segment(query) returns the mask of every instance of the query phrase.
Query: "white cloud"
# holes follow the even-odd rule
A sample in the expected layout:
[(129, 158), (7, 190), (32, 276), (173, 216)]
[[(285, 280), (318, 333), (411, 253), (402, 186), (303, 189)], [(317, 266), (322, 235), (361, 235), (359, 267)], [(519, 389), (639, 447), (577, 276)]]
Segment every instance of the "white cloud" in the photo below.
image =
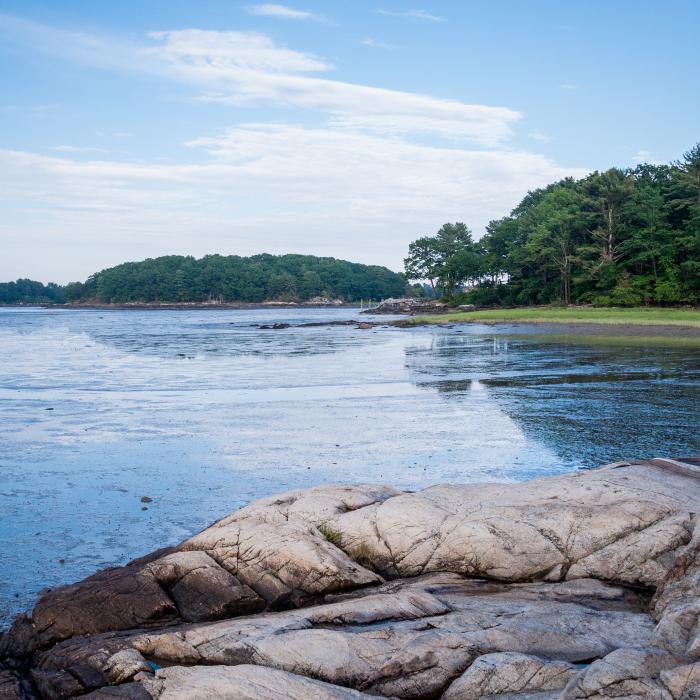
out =
[(577, 89), (575, 85), (566, 83), (565, 84), (561, 84), (560, 83), (559, 88), (563, 90), (569, 90), (569, 91)]
[(393, 44), (386, 43), (371, 37), (367, 37), (360, 42), (365, 45), (370, 47), (383, 49), (388, 50), (394, 50), (399, 47)]
[(335, 125), (381, 133), (406, 134), (412, 132), (469, 140), (488, 147), (500, 143), (512, 136), (512, 124), (522, 116), (509, 108), (466, 104), (458, 101), (310, 76), (304, 73), (328, 71), (333, 67), (315, 56), (280, 47), (262, 34), (187, 30), (151, 33), (151, 37), (159, 41), (159, 45), (148, 49), (148, 55), (168, 64), (172, 74), (201, 86), (217, 86), (219, 90), (206, 92), (200, 99), (234, 104), (261, 103), (306, 108), (329, 114)]
[(537, 129), (531, 131), (528, 135), (531, 139), (542, 142), (548, 142), (552, 141), (552, 137), (551, 137)]
[(632, 156), (632, 162), (639, 164), (645, 163), (647, 164), (658, 165), (663, 163), (659, 160), (653, 157), (653, 153), (647, 150), (641, 149)]
[(299, 20), (307, 20), (322, 21), (323, 18), (309, 11), (295, 9), (281, 4), (262, 4), (249, 7), (248, 9), (251, 14), (262, 16), (286, 19)]
[(520, 113), (505, 107), (467, 104), (459, 101), (318, 77), (314, 73), (326, 73), (334, 69), (330, 63), (312, 54), (281, 46), (265, 35), (254, 32), (187, 30), (151, 32), (151, 44), (136, 46), (73, 32), (65, 32), (22, 20), (9, 20), (0, 14), (0, 29), (11, 30), (12, 40), (66, 59), (184, 82), (202, 91), (197, 99), (242, 105), (250, 104), (309, 109), (328, 115), (336, 126), (380, 133), (431, 135), (471, 142), (487, 147), (505, 143), (512, 135), (512, 127), (521, 117)]
[(150, 56), (162, 66), (167, 65), (177, 77), (197, 82), (223, 81), (229, 83), (235, 83), (258, 73), (285, 74), (296, 74), (331, 70), (334, 66), (311, 54), (293, 50), (278, 45), (266, 35), (254, 32), (222, 31), (189, 30), (150, 32), (149, 37), (158, 43), (141, 50), (141, 54)]
[[(0, 265), (0, 277), (14, 276), (30, 262), (47, 266), (43, 278), (56, 277), (55, 269), (65, 270), (65, 279), (83, 277), (98, 267), (124, 260), (177, 252), (201, 255), (210, 252), (249, 254), (257, 252), (307, 252), (387, 265), (398, 270), (408, 243), (417, 236), (437, 229), (446, 220), (465, 220), (478, 233), (488, 220), (508, 212), (528, 190), (583, 171), (559, 167), (542, 155), (502, 149), (490, 151), (428, 146), (369, 134), (345, 132), (331, 127), (312, 128), (282, 124), (249, 124), (236, 127), (217, 137), (201, 138), (187, 144), (202, 158), (199, 164), (146, 164), (102, 160), (84, 161), (12, 151), (0, 151), (0, 202), (3, 208), (4, 255)], [(46, 255), (37, 262), (37, 236)]]
[(70, 153), (105, 153), (108, 152), (104, 149), (94, 147), (84, 147), (64, 144), (51, 147), (51, 150), (59, 152)]
[(418, 20), (433, 22), (446, 22), (446, 19), (440, 16), (435, 15), (425, 10), (418, 9), (403, 11), (391, 11), (384, 9), (377, 9), (377, 13), (387, 16)]
[[(257, 32), (187, 30), (155, 32), (139, 44), (57, 30), (22, 21), (8, 23), (0, 15), (0, 31), (12, 29), (12, 41), (72, 61), (192, 85), (195, 100), (235, 104), (238, 121), (245, 105), (267, 108), (265, 123), (238, 123), (221, 134), (193, 139), (186, 162), (126, 161), (79, 157), (75, 146), (61, 146), (54, 157), (19, 151), (0, 151), (0, 204), (2, 208), (0, 278), (29, 274), (45, 279), (57, 276), (40, 271), (64, 270), (63, 280), (83, 277), (100, 267), (124, 260), (177, 252), (201, 255), (206, 253), (307, 252), (385, 264), (398, 270), (408, 242), (450, 220), (465, 220), (478, 232), (490, 219), (505, 214), (530, 189), (583, 171), (559, 166), (543, 155), (510, 149), (509, 142), (521, 114), (507, 107), (483, 105), (331, 79), (332, 64), (316, 55), (286, 47)], [(312, 111), (312, 125), (283, 123), (290, 105), (298, 121), (300, 109)], [(35, 256), (38, 244), (44, 255)]]

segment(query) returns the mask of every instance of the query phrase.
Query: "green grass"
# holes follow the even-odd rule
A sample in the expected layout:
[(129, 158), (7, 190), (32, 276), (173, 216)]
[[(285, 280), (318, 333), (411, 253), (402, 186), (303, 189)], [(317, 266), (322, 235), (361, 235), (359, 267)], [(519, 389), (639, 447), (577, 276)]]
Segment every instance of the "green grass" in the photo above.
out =
[(340, 548), (342, 541), (341, 533), (338, 531), (333, 529), (326, 523), (322, 523), (318, 528), (320, 533), (328, 542), (337, 547)]
[(415, 316), (399, 324), (439, 324), (461, 322), (497, 323), (502, 322), (597, 324), (647, 326), (678, 326), (700, 328), (700, 309), (626, 308), (560, 307), (521, 307), (508, 309), (484, 310), (469, 312), (459, 312), (437, 315)]

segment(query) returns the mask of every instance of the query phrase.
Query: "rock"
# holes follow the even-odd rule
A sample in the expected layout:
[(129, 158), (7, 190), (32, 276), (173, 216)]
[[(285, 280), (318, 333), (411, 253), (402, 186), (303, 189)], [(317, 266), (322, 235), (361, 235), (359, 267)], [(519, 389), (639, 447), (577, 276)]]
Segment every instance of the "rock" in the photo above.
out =
[(660, 679), (661, 672), (678, 666), (683, 663), (682, 658), (668, 652), (655, 648), (628, 649), (622, 648), (612, 652), (604, 658), (597, 661), (571, 679), (562, 695), (562, 700), (575, 700), (579, 699), (598, 700), (605, 698), (633, 698), (637, 700), (673, 700), (673, 697)]
[[(21, 617), (16, 620), (10, 633), (11, 637), (26, 640), (30, 647), (24, 651), (42, 648), (73, 636), (137, 627), (154, 621), (172, 619), (177, 616), (177, 611), (172, 601), (151, 575), (140, 570), (126, 567), (103, 570), (77, 584), (61, 587), (51, 591), (42, 596), (34, 608), (30, 619)], [(27, 628), (26, 634), (21, 628)]]
[(153, 700), (153, 696), (141, 683), (126, 683), (119, 686), (106, 687), (84, 695), (81, 697), (93, 700), (112, 700), (115, 698), (122, 698), (126, 700)]
[(653, 613), (659, 621), (654, 637), (654, 644), (679, 653), (685, 653), (700, 659), (700, 531), (675, 561), (668, 574), (657, 590), (652, 605)]
[(292, 611), (225, 620), (220, 622), (68, 640), (37, 656), (34, 663), (45, 672), (69, 671), (87, 665), (106, 678), (113, 679), (120, 668), (124, 679), (135, 678), (148, 659), (164, 665), (226, 666), (251, 663), (313, 677), (337, 685), (371, 693), (408, 698), (438, 695), (480, 655), (503, 651), (534, 653), (560, 659), (560, 667), (568, 667), (564, 660), (577, 662), (604, 655), (636, 638), (641, 645), (649, 644), (654, 622), (634, 604), (631, 609), (620, 610), (621, 596), (603, 584), (610, 606), (602, 599), (599, 611), (585, 605), (592, 587), (582, 585), (579, 592), (560, 589), (568, 584), (537, 583), (514, 587), (466, 580), (459, 576), (442, 574), (389, 583), (376, 589), (346, 594), (339, 600)]
[(75, 636), (168, 623), (179, 619), (188, 620), (216, 619), (229, 614), (244, 614), (261, 610), (265, 602), (249, 588), (220, 566), (204, 552), (182, 552), (158, 558), (154, 563), (146, 560), (99, 572), (79, 583), (55, 589), (42, 596), (32, 612), (31, 619), (21, 615), (15, 622), (8, 636), (0, 645), (0, 655), (21, 656)]
[(290, 700), (357, 700), (370, 697), (352, 690), (335, 686), (292, 673), (252, 665), (240, 665), (231, 667), (202, 667), (188, 668), (175, 666), (157, 671), (154, 680), (146, 682), (145, 686), (150, 692), (149, 697), (167, 700), (190, 700), (208, 698), (220, 700), (280, 700), (284, 698)]
[(251, 589), (219, 565), (207, 553), (200, 551), (173, 553), (146, 565), (144, 569), (152, 573), (159, 584), (166, 588), (175, 604), (182, 619), (189, 622), (195, 622), (218, 619), (234, 615), (257, 612), (264, 608), (264, 601)]
[(141, 503), (151, 503), (153, 499), (148, 496), (142, 496), (140, 499)]
[(332, 299), (325, 296), (316, 296), (309, 299), (303, 303), (303, 305), (318, 306), (340, 306), (344, 304), (344, 300), (336, 298)]
[(653, 460), (525, 483), (436, 486), (413, 494), (381, 486), (326, 486), (262, 499), (226, 517), (181, 544), (44, 594), (30, 615), (20, 616), (0, 641), (0, 697), (25, 697), (30, 681), (42, 698), (88, 697), (99, 700), (115, 697), (143, 699), (307, 697), (486, 698), (531, 700), (547, 698), (697, 698), (699, 561), (697, 523), (700, 479), (684, 461)]
[(34, 684), (43, 698), (51, 698), (57, 700), (63, 700), (83, 693), (84, 689), (83, 685), (72, 675), (68, 672), (59, 670), (50, 671), (36, 670), (31, 671), (31, 678)]
[(9, 670), (5, 670), (0, 667), (0, 700), (22, 700), (27, 697), (23, 687), (22, 681), (19, 675), (13, 671)]
[(378, 304), (363, 311), (360, 313), (377, 314), (394, 314), (417, 313), (446, 313), (449, 309), (448, 304), (432, 300), (423, 301), (413, 298), (391, 298), (383, 301)]
[(673, 700), (697, 700), (700, 696), (700, 661), (689, 665), (677, 666), (671, 669), (661, 671), (660, 675), (660, 679), (663, 684), (668, 690)]
[(576, 667), (569, 663), (549, 660), (534, 656), (511, 652), (481, 655), (448, 689), (442, 697), (446, 700), (477, 700), (489, 696), (499, 696), (510, 694), (562, 689), (576, 672)]
[(342, 535), (342, 548), (352, 556), (359, 556), (384, 577), (411, 576), (432, 571), (447, 571), (514, 582), (535, 579), (557, 580), (594, 577), (648, 587), (659, 585), (681, 547), (689, 541), (694, 524), (692, 512), (700, 499), (700, 481), (638, 466), (598, 470), (562, 477), (537, 480), (524, 484), (472, 484), (464, 486), (437, 486), (417, 493), (403, 494), (362, 509), (340, 514), (330, 519), (327, 524)]

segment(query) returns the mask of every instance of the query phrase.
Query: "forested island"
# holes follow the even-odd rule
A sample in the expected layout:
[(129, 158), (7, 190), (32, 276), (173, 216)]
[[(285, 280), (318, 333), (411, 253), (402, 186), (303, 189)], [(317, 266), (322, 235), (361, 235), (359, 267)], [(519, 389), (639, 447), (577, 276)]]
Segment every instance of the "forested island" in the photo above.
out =
[(380, 266), (359, 264), (333, 258), (307, 255), (279, 255), (262, 254), (249, 257), (210, 255), (197, 259), (191, 256), (166, 256), (121, 264), (91, 275), (85, 282), (71, 283), (63, 287), (22, 280), (0, 285), (0, 303), (74, 303), (78, 304), (187, 303), (259, 303), (272, 300), (294, 302), (302, 302), (322, 298), (351, 302), (404, 295), (406, 288), (405, 276)]
[(600, 306), (693, 305), (700, 303), (700, 143), (671, 165), (642, 164), (633, 169), (612, 168), (604, 172), (595, 172), (580, 180), (569, 178), (529, 193), (509, 216), (489, 222), (485, 236), (475, 242), (466, 224), (445, 224), (436, 235), (419, 238), (410, 245), (404, 268), (409, 280), (429, 280), (436, 294), (455, 302), (502, 306), (588, 303)]

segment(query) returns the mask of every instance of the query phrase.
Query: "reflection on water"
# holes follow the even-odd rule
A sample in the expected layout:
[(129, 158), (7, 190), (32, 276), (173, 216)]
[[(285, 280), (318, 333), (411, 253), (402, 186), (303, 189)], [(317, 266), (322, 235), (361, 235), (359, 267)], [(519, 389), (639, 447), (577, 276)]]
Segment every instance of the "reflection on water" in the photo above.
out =
[(490, 329), (508, 336), (474, 337), (445, 334), (435, 337), (428, 353), (423, 349), (408, 354), (416, 360), (412, 376), (417, 383), (448, 394), (463, 392), (478, 382), (486, 388), (490, 399), (522, 429), (530, 440), (546, 445), (555, 451), (560, 462), (576, 468), (653, 455), (679, 456), (698, 452), (700, 352), (697, 339), (667, 342), (639, 337), (591, 338), (576, 336), (560, 337), (537, 334), (532, 327), (516, 329)]
[[(327, 482), (383, 481), (414, 490), (434, 482), (519, 479), (588, 467), (632, 456), (698, 453), (698, 344), (661, 343), (633, 337), (614, 340), (543, 336), (538, 328), (520, 326), (395, 329), (330, 326), (261, 330), (259, 324), (340, 320), (356, 317), (354, 310), (158, 311), (0, 310), (0, 575), (0, 619), (28, 606), (40, 587), (69, 581), (180, 539), (241, 504), (273, 492)], [(154, 499), (143, 511), (142, 494)]]

